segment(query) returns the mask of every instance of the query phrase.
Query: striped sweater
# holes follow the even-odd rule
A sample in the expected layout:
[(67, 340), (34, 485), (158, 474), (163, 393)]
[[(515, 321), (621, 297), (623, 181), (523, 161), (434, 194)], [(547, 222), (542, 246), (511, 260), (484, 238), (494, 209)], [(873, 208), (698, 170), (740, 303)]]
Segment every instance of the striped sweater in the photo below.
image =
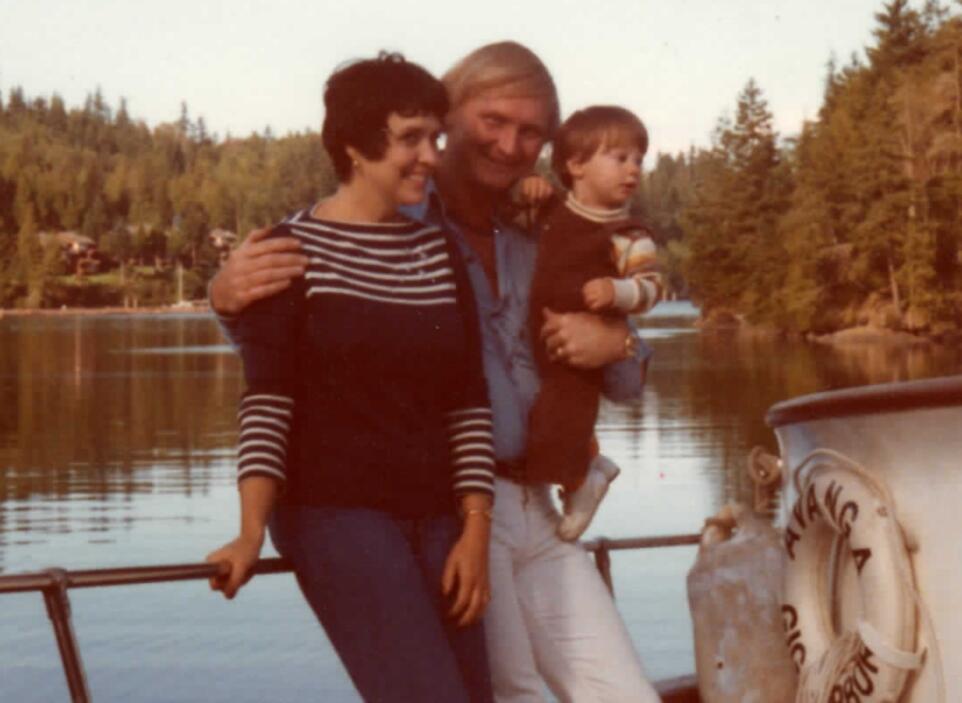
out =
[(277, 226), (274, 234), (298, 237), (309, 260), (306, 273), (281, 294), (253, 304), (228, 322), (243, 359), (247, 389), (240, 403), (239, 479), (255, 475), (269, 476), (285, 483), (284, 500), (295, 504), (368, 507), (410, 517), (447, 512), (453, 508), (452, 493), (492, 492), (494, 460), (490, 412), (482, 366), (478, 323), (472, 289), (457, 247), (441, 229), (412, 221), (361, 225), (321, 221), (303, 210)]
[(628, 205), (621, 209), (605, 210), (590, 207), (581, 203), (569, 192), (565, 202), (566, 207), (581, 218), (611, 228), (611, 255), (619, 278), (611, 278), (615, 291), (614, 308), (619, 312), (631, 314), (644, 314), (664, 298), (664, 286), (655, 244), (647, 230), (629, 217)]

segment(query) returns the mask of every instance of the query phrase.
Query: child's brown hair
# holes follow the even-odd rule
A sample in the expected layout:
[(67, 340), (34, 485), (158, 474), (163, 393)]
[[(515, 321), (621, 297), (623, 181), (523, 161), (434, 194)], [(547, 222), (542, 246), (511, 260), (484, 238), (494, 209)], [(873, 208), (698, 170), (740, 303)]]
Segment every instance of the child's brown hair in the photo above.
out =
[(567, 162), (572, 159), (585, 162), (601, 147), (611, 148), (623, 145), (636, 146), (643, 155), (648, 151), (648, 134), (644, 125), (638, 117), (628, 110), (617, 106), (593, 106), (574, 112), (559, 128), (554, 141), (552, 153), (552, 168), (565, 187), (571, 189), (572, 180), (567, 168)]

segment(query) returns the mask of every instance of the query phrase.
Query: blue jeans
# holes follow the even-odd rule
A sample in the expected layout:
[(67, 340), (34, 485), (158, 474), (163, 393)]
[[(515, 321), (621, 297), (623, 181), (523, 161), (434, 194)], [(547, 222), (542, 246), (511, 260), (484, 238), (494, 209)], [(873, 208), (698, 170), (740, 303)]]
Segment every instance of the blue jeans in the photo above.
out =
[(299, 506), (278, 506), (270, 522), (270, 535), (279, 553), (292, 561), (300, 588), (321, 623), (362, 697), (370, 703), (491, 703), (492, 695), (482, 624), (460, 629), (448, 620), (440, 583), (446, 558), (459, 534), (459, 524), (453, 515), (404, 520), (370, 509)]

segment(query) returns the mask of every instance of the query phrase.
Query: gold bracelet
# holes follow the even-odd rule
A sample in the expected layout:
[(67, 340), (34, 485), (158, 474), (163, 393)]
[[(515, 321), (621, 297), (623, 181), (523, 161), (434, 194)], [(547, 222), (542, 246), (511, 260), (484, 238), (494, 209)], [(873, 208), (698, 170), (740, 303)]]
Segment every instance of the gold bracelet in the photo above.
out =
[(624, 347), (623, 351), (624, 355), (623, 359), (630, 359), (636, 356), (638, 345), (637, 339), (631, 331), (629, 331), (626, 336), (624, 342)]
[(485, 517), (490, 523), (493, 518), (493, 513), (491, 508), (469, 508), (467, 509), (462, 509), (460, 512), (462, 519), (465, 519), (469, 516), (475, 514), (479, 514)]

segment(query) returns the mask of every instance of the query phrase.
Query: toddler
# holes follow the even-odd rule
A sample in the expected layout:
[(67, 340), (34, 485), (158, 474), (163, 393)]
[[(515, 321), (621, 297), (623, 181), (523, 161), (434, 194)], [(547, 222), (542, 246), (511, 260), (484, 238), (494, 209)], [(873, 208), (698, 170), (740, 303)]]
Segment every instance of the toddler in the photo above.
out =
[[(585, 310), (604, 315), (620, 316), (647, 312), (663, 297), (663, 284), (657, 265), (655, 245), (645, 225), (628, 216), (629, 202), (640, 181), (642, 160), (648, 147), (648, 134), (642, 122), (628, 110), (611, 106), (594, 106), (574, 113), (560, 128), (553, 147), (552, 168), (568, 191), (563, 198), (551, 198), (542, 208), (535, 227), (539, 237), (536, 269), (532, 284), (529, 325), (533, 340), (539, 337), (545, 307), (559, 313)], [(602, 383), (602, 370), (583, 370), (567, 366), (563, 347), (551, 359), (543, 344), (535, 344), (535, 360), (542, 380), (541, 389), (530, 414), (526, 474), (531, 481), (561, 483), (565, 514), (557, 530), (562, 539), (574, 540), (586, 529), (611, 481), (620, 473), (616, 464), (598, 454), (593, 434)], [(629, 335), (625, 351), (626, 357), (634, 353), (634, 337)], [(538, 184), (525, 183), (521, 188), (528, 191)]]

